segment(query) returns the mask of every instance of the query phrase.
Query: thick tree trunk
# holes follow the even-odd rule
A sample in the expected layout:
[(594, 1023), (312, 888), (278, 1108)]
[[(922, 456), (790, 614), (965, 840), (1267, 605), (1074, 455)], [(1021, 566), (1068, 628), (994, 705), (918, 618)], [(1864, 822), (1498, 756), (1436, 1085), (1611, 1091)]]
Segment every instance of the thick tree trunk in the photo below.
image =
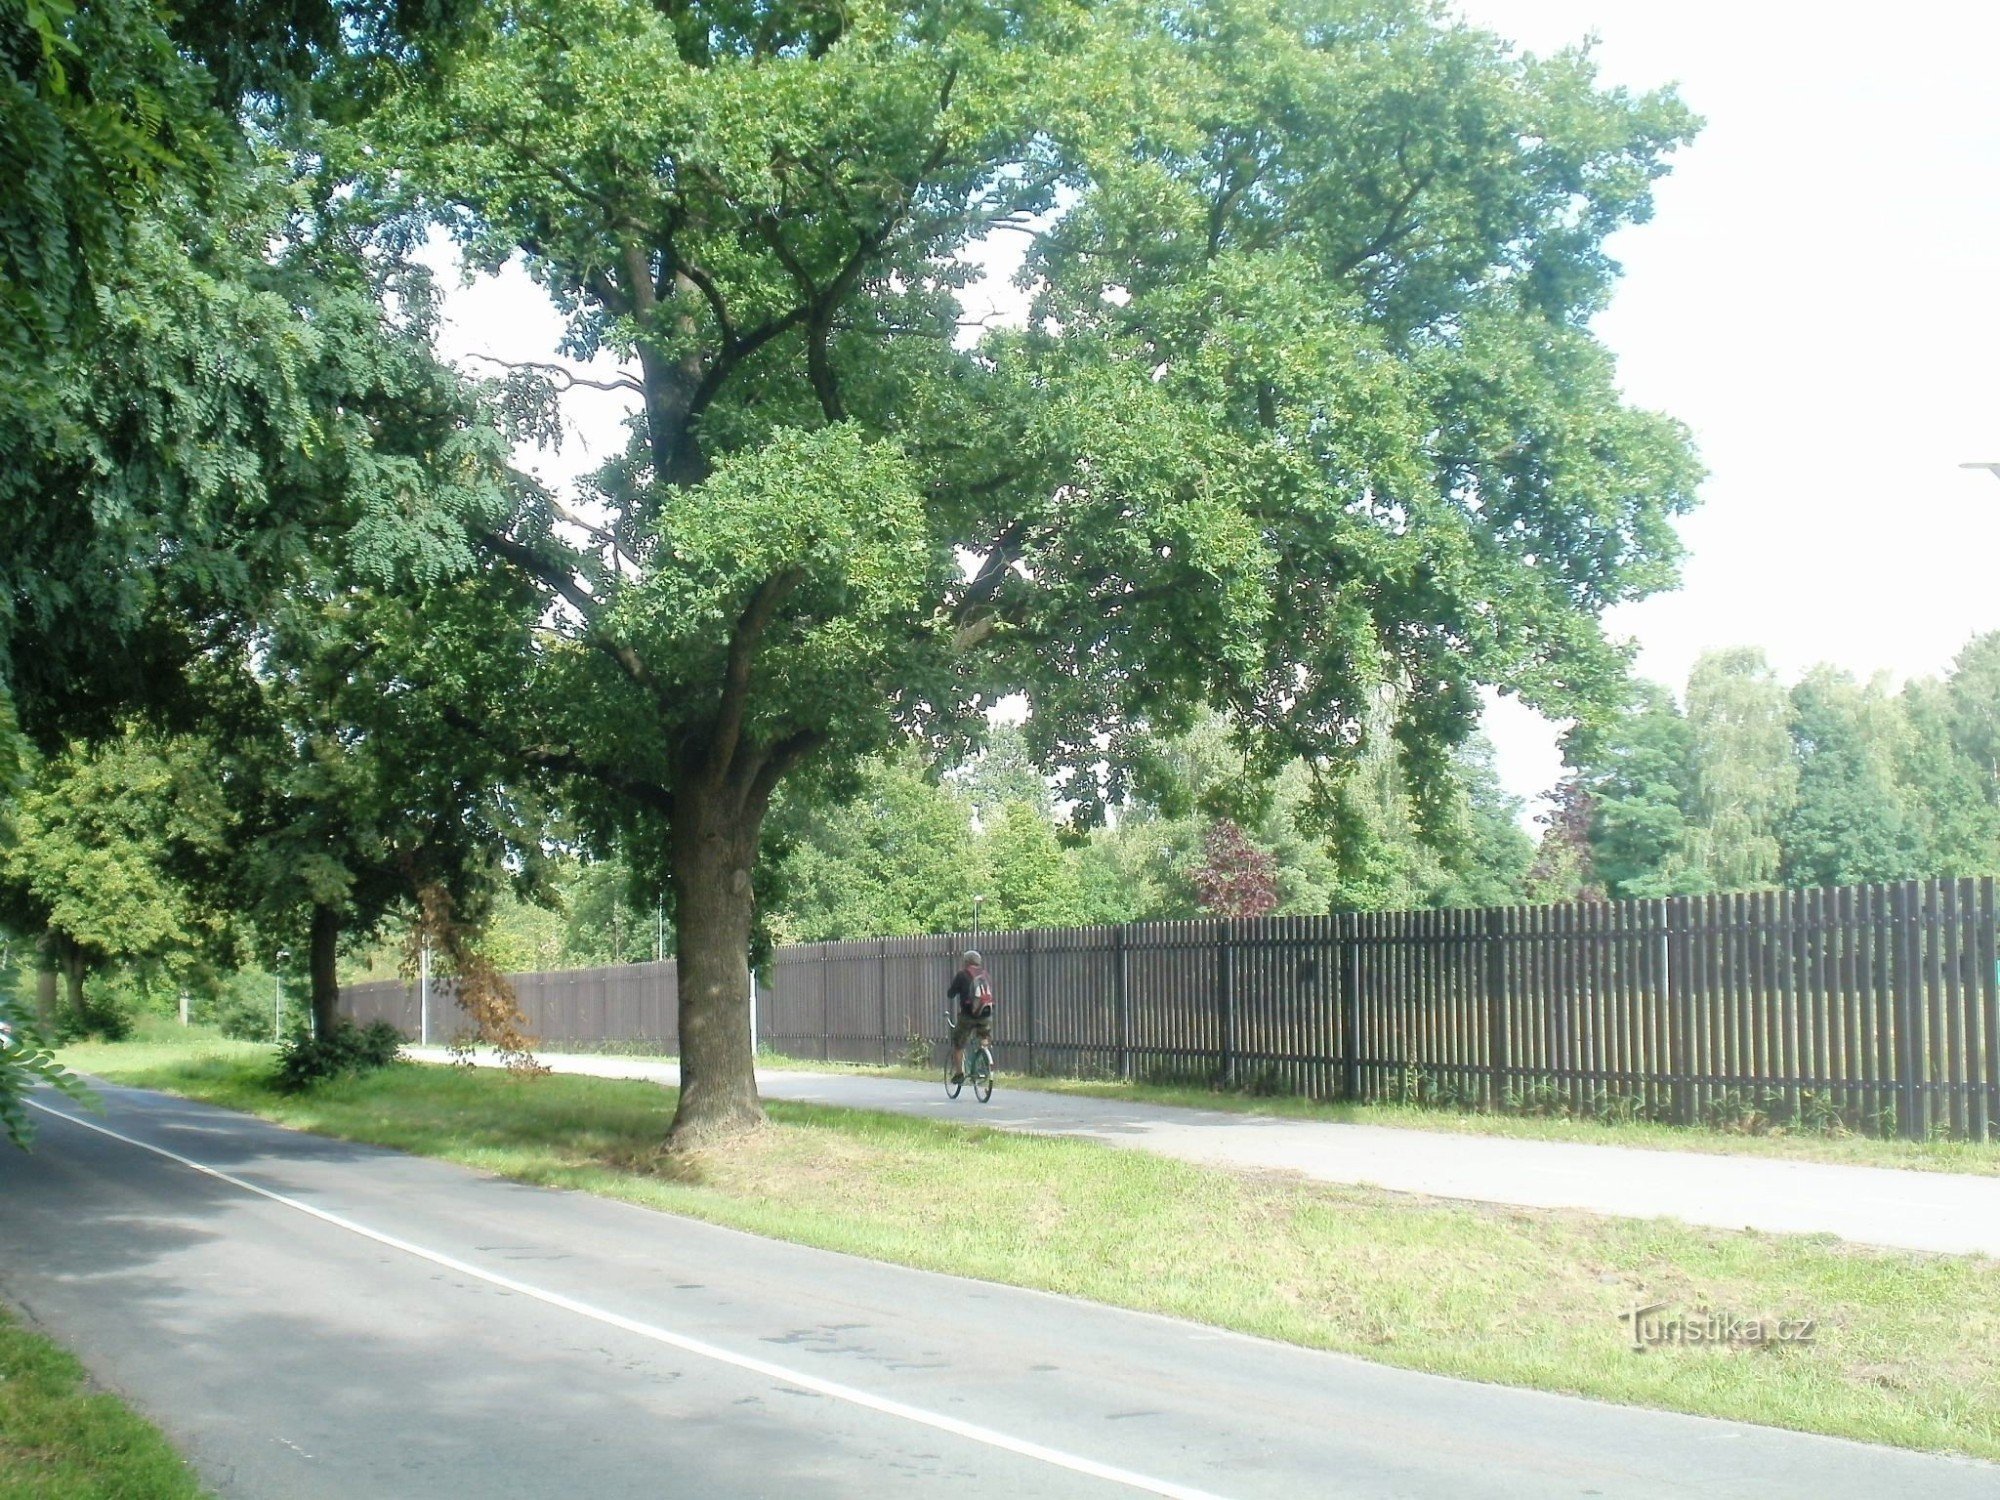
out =
[(85, 957), (79, 945), (65, 934), (58, 940), (61, 966), (66, 982), (66, 1005), (68, 1018), (81, 1025), (88, 1015), (85, 988), (87, 969)]
[(52, 930), (45, 933), (37, 945), (38, 969), (36, 999), (36, 1013), (38, 1026), (45, 1041), (54, 1039), (58, 1019), (59, 936)]
[(677, 792), (670, 853), (677, 929), (680, 1101), (667, 1141), (676, 1150), (698, 1145), (755, 1127), (764, 1119), (756, 1089), (750, 1029), (748, 952), (754, 912), (751, 874), (758, 842), (761, 809), (749, 810), (727, 786), (687, 786)]
[(328, 1037), (333, 1033), (338, 1020), (339, 988), (337, 974), (337, 951), (341, 928), (341, 916), (338, 908), (321, 904), (314, 906), (311, 919), (309, 946), (309, 964), (313, 1029), (315, 1036)]

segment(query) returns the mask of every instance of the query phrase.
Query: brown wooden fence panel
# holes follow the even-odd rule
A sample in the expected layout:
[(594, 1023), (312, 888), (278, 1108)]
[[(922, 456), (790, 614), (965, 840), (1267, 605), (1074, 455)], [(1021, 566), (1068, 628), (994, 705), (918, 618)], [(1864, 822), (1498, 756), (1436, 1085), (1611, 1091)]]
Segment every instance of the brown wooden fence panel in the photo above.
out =
[[(1992, 878), (1467, 911), (1381, 912), (985, 933), (977, 938), (999, 995), (995, 1055), (1001, 1070), (1226, 1084), (1259, 1091), (1641, 1114), (1686, 1123), (1771, 1117), (1986, 1140), (2000, 1130), (2000, 895)], [(759, 1044), (771, 1054), (864, 1062), (938, 1061), (946, 986), (970, 933), (785, 946), (774, 953), (756, 989)], [(677, 1035), (674, 963), (512, 976), (529, 1031), (548, 1048), (675, 1050)], [(414, 1037), (421, 1026), (416, 985), (392, 982), (347, 986), (342, 1003), (357, 1021), (383, 1020)], [(444, 1043), (463, 1027), (448, 976), (433, 981), (431, 1038)]]

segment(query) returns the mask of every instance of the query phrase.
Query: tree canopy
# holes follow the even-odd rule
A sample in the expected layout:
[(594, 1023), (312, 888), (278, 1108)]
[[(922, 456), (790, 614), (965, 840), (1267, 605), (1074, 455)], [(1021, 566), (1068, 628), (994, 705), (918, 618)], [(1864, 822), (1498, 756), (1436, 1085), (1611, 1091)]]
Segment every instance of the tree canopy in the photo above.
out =
[[(1586, 721), (1615, 706), (1625, 653), (1600, 627), (1603, 610), (1670, 584), (1698, 470), (1677, 424), (1626, 405), (1589, 323), (1613, 285), (1606, 237), (1650, 214), (1652, 185), (1695, 123), (1673, 96), (1599, 88), (1586, 51), (1530, 58), (1419, 0), (1209, 0), (1192, 10), (1118, 0), (963, 0), (909, 7), (517, 0), (485, 7), (311, 3), (216, 8), (177, 20), (133, 0), (81, 10), (37, 0), (10, 47), (18, 119), (77, 136), (103, 123), (65, 106), (52, 59), (114, 21), (134, 79), (95, 70), (87, 99), (134, 129), (125, 177), (54, 176), (32, 203), (50, 250), (31, 269), (99, 321), (56, 353), (41, 390), (0, 398), (5, 445), (30, 456), (1, 497), (13, 697), (38, 735), (147, 695), (176, 698), (218, 660), (261, 671), (260, 612), (331, 546), (341, 587), (458, 600), (460, 628), (402, 636), (379, 681), (435, 709), (476, 772), (555, 788), (583, 833), (668, 894), (682, 967), (682, 1141), (756, 1118), (745, 1009), (758, 851), (780, 789), (806, 807), (853, 788), (866, 758), (914, 741), (936, 762), (977, 743), (993, 703), (1020, 695), (1025, 749), (1083, 825), (1125, 800), (1151, 740), (1226, 710), (1246, 784), (1309, 763), (1322, 810), (1353, 777), (1393, 763), (1424, 825), (1487, 685)], [(614, 354), (640, 407), (629, 449), (572, 498), (507, 473), (506, 438), (545, 427), (565, 376), (524, 371), (484, 393), (439, 366), (427, 347), (433, 299), (406, 255), (424, 221), (448, 228), (476, 268), (521, 262), (567, 315), (566, 354)], [(968, 337), (958, 302), (983, 240), (1024, 235), (1025, 323)], [(99, 615), (134, 646), (135, 676), (89, 670), (82, 622)], [(1024, 841), (1046, 827), (1029, 803), (1002, 801), (994, 821)], [(462, 784), (433, 813), (476, 805)]]
[[(1472, 724), (1479, 683), (1501, 684), (1559, 713), (1594, 713), (1620, 674), (1598, 614), (1672, 580), (1672, 515), (1690, 502), (1696, 470), (1676, 425), (1625, 406), (1587, 322), (1611, 286), (1604, 237), (1650, 212), (1650, 187), (1693, 122), (1673, 97), (1599, 90), (1584, 54), (1531, 60), (1418, 4), (1305, 0), (1271, 8), (1032, 3), (658, 11), (599, 0), (539, 0), (491, 8), (449, 68), (398, 78), (368, 123), (376, 192), (413, 195), (486, 267), (518, 256), (569, 316), (568, 351), (627, 359), (642, 409), (630, 453), (599, 475), (588, 516), (535, 496), (474, 539), (537, 586), (544, 630), (520, 671), (538, 733), (518, 736), (522, 757), (573, 770), (609, 825), (653, 824), (680, 928), (688, 1076), (680, 1125), (723, 1128), (754, 1113), (740, 1017), (758, 830), (781, 780), (829, 778), (903, 737), (950, 744), (1002, 693), (1024, 695), (1029, 749), (1086, 815), (1123, 793), (1133, 737), (1226, 706), (1260, 766), (1357, 756), (1363, 705), (1392, 688), (1406, 754), (1435, 765)], [(957, 299), (972, 246), (999, 231), (1027, 235), (1028, 324), (961, 341)]]
[(1665, 687), (1640, 681), (1626, 715), (1572, 741), (1577, 784), (1593, 799), (1588, 848), (1611, 896), (1634, 897), (2000, 873), (2000, 789), (1986, 736), (2000, 698), (2000, 634), (1970, 641), (1944, 678), (1915, 678), (1895, 691), (1883, 677), (1864, 683), (1834, 666), (1818, 666), (1787, 689), (1754, 649), (1714, 652), (1697, 663), (1687, 687), (1685, 713)]

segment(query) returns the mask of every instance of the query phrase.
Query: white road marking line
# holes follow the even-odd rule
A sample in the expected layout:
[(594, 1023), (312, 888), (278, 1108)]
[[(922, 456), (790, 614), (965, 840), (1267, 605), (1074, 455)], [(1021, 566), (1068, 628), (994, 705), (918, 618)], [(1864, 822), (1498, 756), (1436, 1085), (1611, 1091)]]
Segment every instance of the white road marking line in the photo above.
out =
[(29, 1099), (32, 1108), (91, 1131), (166, 1158), (189, 1169), (367, 1239), (461, 1274), (668, 1346), (789, 1385), (1080, 1474), (1171, 1500), (1223, 1500), (1214, 1493), (1109, 1465), (816, 1376), (647, 1323), (467, 1263), (261, 1187), (212, 1166)]

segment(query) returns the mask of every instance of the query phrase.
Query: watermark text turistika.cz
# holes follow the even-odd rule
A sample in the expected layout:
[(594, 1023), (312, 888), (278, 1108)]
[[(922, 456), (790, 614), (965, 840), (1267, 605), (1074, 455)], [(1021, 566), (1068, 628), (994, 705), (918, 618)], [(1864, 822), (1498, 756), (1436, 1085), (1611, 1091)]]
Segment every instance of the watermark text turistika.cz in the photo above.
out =
[(1748, 1317), (1708, 1310), (1668, 1312), (1667, 1301), (1634, 1306), (1618, 1314), (1619, 1321), (1626, 1325), (1632, 1348), (1639, 1352), (1658, 1347), (1757, 1347), (1812, 1344), (1816, 1336), (1818, 1319), (1807, 1317)]

